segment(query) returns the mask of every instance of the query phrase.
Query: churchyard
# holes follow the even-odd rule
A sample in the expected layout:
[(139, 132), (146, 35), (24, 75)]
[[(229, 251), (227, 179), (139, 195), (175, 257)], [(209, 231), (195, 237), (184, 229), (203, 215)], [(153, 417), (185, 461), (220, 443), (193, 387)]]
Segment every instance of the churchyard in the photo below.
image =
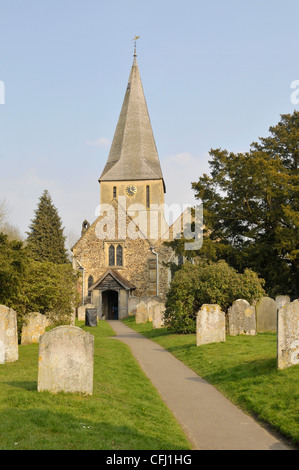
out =
[[(96, 320), (96, 309), (87, 308), (85, 321), (76, 321), (75, 325), (50, 327), (46, 317), (35, 312), (27, 316), (23, 324), (21, 342), (18, 346), (16, 311), (0, 305), (0, 449), (168, 449), (187, 449), (191, 446), (180, 427), (125, 345), (113, 339), (114, 333), (108, 323)], [(299, 445), (298, 408), (298, 300), (291, 302), (289, 298), (281, 296), (275, 300), (267, 297), (262, 298), (253, 306), (241, 299), (233, 302), (226, 315), (218, 305), (203, 305), (197, 314), (196, 334), (178, 334), (164, 327), (165, 304), (157, 298), (144, 299), (140, 302), (132, 301), (132, 313), (123, 323), (158, 343), (226, 396), (231, 401), (266, 424), (296, 445)]]
[(138, 321), (132, 316), (124, 320), (125, 324), (150, 339), (154, 340), (193, 370), (201, 377), (213, 385), (234, 403), (250, 414), (291, 440), (294, 444), (299, 445), (298, 404), (299, 376), (298, 359), (298, 329), (299, 301), (290, 302), (288, 296), (279, 296), (276, 300), (266, 297), (260, 299), (253, 307), (247, 301), (240, 299), (234, 302), (225, 316), (218, 305), (203, 305), (197, 316), (196, 334), (178, 334), (166, 328), (156, 327), (153, 321)]
[(76, 328), (94, 338), (93, 395), (85, 393), (53, 393), (49, 391), (38, 391), (39, 343), (19, 344), (17, 361), (0, 364), (0, 450), (25, 449), (39, 450), (49, 449), (56, 450), (91, 450), (190, 449), (191, 447), (180, 427), (125, 345), (113, 338), (114, 333), (106, 322), (99, 322), (97, 327), (86, 327), (84, 322), (76, 322)]

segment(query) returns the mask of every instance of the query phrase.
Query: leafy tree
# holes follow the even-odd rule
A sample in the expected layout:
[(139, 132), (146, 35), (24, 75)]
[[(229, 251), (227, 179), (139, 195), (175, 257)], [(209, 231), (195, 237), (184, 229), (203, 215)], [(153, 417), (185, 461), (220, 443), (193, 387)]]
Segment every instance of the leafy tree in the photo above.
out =
[(37, 261), (48, 261), (59, 264), (68, 262), (65, 246), (65, 237), (63, 233), (62, 223), (57, 210), (53, 204), (49, 193), (45, 190), (40, 198), (38, 206), (35, 212), (35, 216), (29, 228), (30, 230), (27, 234), (28, 249), (31, 257)]
[(299, 223), (298, 208), (299, 204), (298, 189), (299, 123), (299, 112), (295, 111), (292, 115), (282, 115), (279, 124), (270, 128), (270, 136), (252, 144), (249, 153), (235, 153), (220, 149), (211, 149), (211, 176), (205, 174), (196, 182), (191, 184), (197, 196), (203, 203), (204, 211), (205, 239), (201, 255), (211, 259), (224, 259), (238, 270), (243, 270), (247, 267), (252, 269), (265, 279), (267, 293), (273, 296), (279, 293), (298, 296), (298, 274), (299, 244), (298, 229)]
[(259, 298), (264, 295), (263, 282), (254, 272), (248, 269), (242, 274), (239, 273), (224, 261), (218, 261), (217, 263), (207, 262), (201, 262), (194, 264), (188, 262), (179, 270), (175, 274), (167, 295), (165, 317), (165, 325), (177, 332), (182, 333), (194, 333), (196, 330), (196, 317), (197, 313), (203, 304), (218, 304), (225, 312), (236, 299), (241, 298), (251, 302)]
[(70, 263), (57, 265), (48, 261), (41, 262), (29, 259), (25, 275), (14, 302), (14, 307), (21, 315), (30, 312), (34, 311), (49, 315), (54, 318), (56, 323), (68, 323), (74, 307), (78, 303), (77, 280), (77, 274), (75, 274)]
[(9, 241), (7, 235), (0, 233), (0, 303), (11, 307), (16, 297), (17, 293), (20, 288), (26, 268), (26, 256), (22, 242), (13, 240), (14, 241)]

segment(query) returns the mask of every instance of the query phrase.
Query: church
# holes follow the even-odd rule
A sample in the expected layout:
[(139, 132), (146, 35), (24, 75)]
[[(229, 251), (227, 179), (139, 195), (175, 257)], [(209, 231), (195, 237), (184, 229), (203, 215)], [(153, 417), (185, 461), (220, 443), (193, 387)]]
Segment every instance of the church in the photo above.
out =
[[(98, 309), (98, 317), (106, 319), (122, 319), (130, 314), (131, 300), (155, 297), (164, 301), (171, 279), (171, 275), (168, 263), (178, 260), (171, 247), (164, 244), (174, 236), (174, 226), (178, 227), (177, 222), (169, 227), (164, 218), (164, 198), (166, 187), (161, 168), (140, 75), (135, 48), (133, 62), (122, 106), (107, 162), (99, 179), (100, 187), (100, 210), (95, 221), (91, 224), (85, 220), (82, 225), (81, 237), (72, 248), (74, 269), (83, 271), (82, 290), (83, 304), (91, 304)], [(180, 219), (177, 232), (182, 232)]]

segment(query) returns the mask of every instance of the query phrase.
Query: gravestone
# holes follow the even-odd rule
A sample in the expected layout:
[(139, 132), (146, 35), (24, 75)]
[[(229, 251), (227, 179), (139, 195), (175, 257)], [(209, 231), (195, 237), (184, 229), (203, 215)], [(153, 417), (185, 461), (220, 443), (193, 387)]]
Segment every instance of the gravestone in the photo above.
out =
[(18, 360), (18, 344), (17, 321), (17, 315), (15, 311), (3, 305), (0, 305), (0, 338), (2, 353), (3, 357), (3, 348), (4, 350), (5, 362), (14, 362)]
[(97, 308), (86, 308), (85, 319), (85, 324), (86, 326), (95, 327), (97, 326)]
[(277, 364), (279, 369), (284, 369), (294, 365), (299, 364), (299, 301), (298, 299), (281, 307), (278, 312), (278, 327), (277, 350)]
[(146, 304), (142, 301), (137, 305), (136, 311), (136, 315), (135, 318), (136, 324), (140, 324), (147, 323), (148, 315), (148, 309)]
[(93, 366), (94, 344), (94, 336), (78, 327), (72, 326), (59, 326), (47, 332), (40, 338), (39, 349), (38, 380), (38, 391), (49, 391), (53, 393), (61, 392), (93, 394)]
[(275, 299), (277, 306), (278, 309), (289, 303), (290, 303), (290, 297), (287, 295), (280, 295), (275, 298)]
[(78, 321), (85, 321), (86, 308), (94, 308), (94, 305), (89, 303), (89, 304), (79, 306), (77, 309), (77, 313)]
[(204, 304), (201, 308), (197, 314), (196, 333), (197, 346), (210, 343), (221, 342), (225, 342), (225, 313), (221, 309), (219, 305), (215, 304)]
[(152, 312), (153, 322), (153, 328), (156, 329), (162, 328), (164, 325), (164, 318), (165, 306), (163, 303), (159, 303), (150, 308), (154, 309), (153, 310)]
[(46, 316), (37, 312), (33, 312), (25, 315), (24, 322), (22, 328), (21, 340), (21, 344), (39, 343), (39, 337), (45, 333), (45, 330), (48, 323)]
[(153, 307), (157, 306), (157, 305), (161, 304), (161, 299), (158, 297), (152, 297), (146, 302), (148, 310), (148, 321), (151, 322), (153, 321), (153, 314), (154, 312)]
[(256, 335), (256, 323), (255, 310), (246, 300), (242, 299), (237, 299), (228, 310), (229, 333), (231, 336), (242, 335)]
[(277, 304), (272, 298), (268, 297), (262, 297), (256, 304), (255, 309), (256, 307), (256, 315), (257, 331), (258, 333), (269, 332), (277, 332)]
[(130, 296), (128, 299), (128, 314), (129, 316), (136, 315), (137, 306), (140, 301), (140, 300), (138, 297), (134, 296)]

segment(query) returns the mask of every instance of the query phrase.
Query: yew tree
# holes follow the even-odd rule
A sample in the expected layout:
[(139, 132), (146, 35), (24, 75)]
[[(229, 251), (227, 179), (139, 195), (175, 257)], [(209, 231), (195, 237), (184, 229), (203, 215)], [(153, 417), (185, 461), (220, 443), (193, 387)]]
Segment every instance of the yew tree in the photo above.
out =
[(40, 198), (37, 208), (35, 212), (35, 216), (29, 228), (27, 243), (29, 252), (32, 258), (37, 261), (48, 261), (57, 264), (68, 263), (67, 253), (65, 247), (65, 237), (63, 234), (62, 222), (56, 208), (52, 202), (51, 197), (47, 190), (45, 190)]
[(215, 260), (223, 258), (240, 271), (250, 268), (266, 281), (265, 288), (269, 295), (284, 294), (298, 295), (298, 271), (299, 249), (298, 227), (299, 223), (298, 208), (299, 204), (298, 183), (299, 131), (299, 112), (295, 110), (293, 114), (282, 115), (279, 123), (269, 129), (271, 135), (251, 144), (249, 152), (243, 153), (236, 153), (221, 149), (211, 149), (210, 175), (205, 174), (192, 184), (196, 197), (202, 201), (204, 210), (205, 240), (202, 253), (209, 258), (211, 252)]

